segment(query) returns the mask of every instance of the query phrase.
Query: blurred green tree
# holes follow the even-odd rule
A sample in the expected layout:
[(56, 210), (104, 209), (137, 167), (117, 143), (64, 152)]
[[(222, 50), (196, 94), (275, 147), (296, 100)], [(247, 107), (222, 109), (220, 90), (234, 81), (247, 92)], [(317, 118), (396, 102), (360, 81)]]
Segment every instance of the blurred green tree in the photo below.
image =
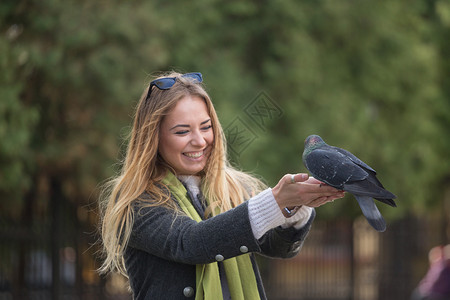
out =
[[(440, 54), (440, 46), (431, 37), (437, 38), (436, 25), (427, 16), (427, 3), (422, 1), (387, 3), (319, 1), (286, 1), (280, 2), (267, 2), (260, 10), (261, 30), (257, 48), (259, 60), (254, 67), (265, 89), (284, 111), (284, 116), (273, 121), (267, 134), (255, 142), (250, 151), (244, 153), (240, 159), (247, 168), (258, 166), (258, 171), (273, 184), (283, 173), (305, 171), (301, 163), (301, 154), (305, 137), (313, 133), (319, 134), (330, 144), (349, 149), (378, 170), (382, 181), (399, 197), (399, 209), (386, 209), (386, 214), (401, 214), (408, 211), (423, 212), (425, 207), (438, 205), (442, 199), (445, 186), (442, 181), (449, 173), (448, 147), (443, 146), (443, 140), (447, 140), (448, 123), (439, 122), (439, 116), (448, 115), (448, 110), (441, 110), (449, 104), (442, 92), (441, 61), (448, 61), (448, 56)], [(345, 216), (352, 206), (354, 213), (359, 213), (357, 205), (349, 205), (349, 201), (341, 201), (321, 209), (329, 214)]]
[(5, 211), (6, 207), (16, 206), (12, 210), (18, 210), (17, 205), (24, 195), (20, 192), (29, 188), (32, 183), (30, 178), (26, 175), (30, 164), (30, 150), (28, 146), (30, 142), (32, 128), (38, 120), (37, 111), (32, 107), (30, 107), (20, 101), (20, 94), (23, 88), (23, 83), (16, 80), (17, 70), (25, 57), (23, 53), (19, 53), (10, 44), (22, 30), (19, 26), (11, 26), (5, 36), (0, 36), (0, 51), (2, 54), (0, 60), (0, 94), (0, 138), (2, 142), (0, 144), (0, 196), (2, 200), (0, 206), (0, 210)]
[[(51, 181), (60, 185), (66, 198), (71, 201), (87, 204), (100, 180), (112, 175), (115, 171), (111, 166), (117, 159), (119, 146), (117, 137), (124, 125), (130, 124), (129, 116), (133, 106), (146, 83), (147, 70), (155, 69), (165, 55), (159, 55), (160, 49), (157, 36), (148, 37), (152, 22), (144, 10), (136, 10), (132, 3), (118, 5), (120, 1), (108, 1), (97, 3), (86, 1), (3, 1), (0, 6), (2, 35), (0, 42), (2, 49), (2, 87), (0, 91), (2, 98), (2, 134), (1, 159), (3, 163), (1, 170), (2, 207), (11, 212), (13, 203), (19, 203), (26, 191), (32, 189), (36, 202), (49, 200)], [(148, 6), (140, 5), (151, 11)]]
[[(387, 187), (399, 196), (399, 209), (388, 212), (420, 211), (425, 205), (438, 203), (449, 172), (447, 131), (449, 122), (448, 103), (448, 5), (443, 1), (426, 2), (422, 0), (373, 3), (365, 2), (305, 1), (234, 1), (200, 0), (191, 2), (179, 1), (101, 1), (3, 1), (0, 8), (2, 62), (1, 89), (3, 118), (0, 125), (5, 142), (0, 147), (2, 165), (0, 190), (6, 203), (19, 203), (27, 191), (36, 195), (37, 200), (48, 201), (50, 181), (59, 182), (66, 198), (75, 203), (87, 203), (100, 182), (115, 173), (120, 165), (121, 151), (127, 137), (133, 107), (148, 82), (149, 72), (173, 69), (181, 71), (201, 71), (225, 128), (239, 115), (258, 137), (246, 150), (232, 159), (243, 168), (261, 174), (272, 186), (283, 173), (304, 171), (300, 158), (304, 138), (311, 133), (318, 133), (331, 144), (349, 149), (378, 170)], [(263, 91), (282, 109), (282, 117), (267, 121), (261, 130), (249, 117), (245, 109)], [(350, 206), (346, 200), (323, 209), (330, 214), (339, 214)]]

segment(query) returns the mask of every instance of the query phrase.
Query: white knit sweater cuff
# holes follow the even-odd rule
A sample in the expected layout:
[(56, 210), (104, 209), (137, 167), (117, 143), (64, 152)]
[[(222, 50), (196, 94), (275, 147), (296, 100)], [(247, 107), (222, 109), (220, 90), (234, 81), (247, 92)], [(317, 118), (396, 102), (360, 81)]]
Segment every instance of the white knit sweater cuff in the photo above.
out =
[(285, 218), (286, 222), (280, 226), (283, 228), (293, 227), (298, 230), (299, 229), (306, 225), (307, 221), (310, 219), (312, 212), (313, 208), (311, 207), (306, 206), (302, 206), (293, 216), (289, 218)]
[(286, 219), (282, 213), (273, 195), (272, 190), (268, 188), (249, 200), (248, 203), (249, 217), (253, 233), (255, 238), (258, 239), (260, 238), (269, 230), (285, 223)]

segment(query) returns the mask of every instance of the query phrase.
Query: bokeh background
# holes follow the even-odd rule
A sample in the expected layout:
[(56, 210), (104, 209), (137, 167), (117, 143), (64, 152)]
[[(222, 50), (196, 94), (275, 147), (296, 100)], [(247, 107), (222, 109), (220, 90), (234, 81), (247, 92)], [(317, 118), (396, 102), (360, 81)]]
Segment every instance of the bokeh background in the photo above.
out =
[(140, 95), (154, 75), (161, 71), (202, 72), (207, 89), (214, 102), (227, 137), (230, 158), (236, 166), (260, 176), (272, 187), (284, 173), (306, 172), (301, 162), (304, 139), (310, 134), (319, 134), (330, 144), (348, 149), (376, 169), (384, 186), (398, 196), (397, 209), (378, 204), (389, 225), (386, 232), (380, 234), (368, 226), (355, 200), (350, 196), (317, 209), (317, 219), (302, 252), (296, 258), (288, 260), (259, 259), (269, 299), (408, 299), (428, 268), (428, 252), (432, 246), (450, 243), (450, 4), (447, 0), (352, 1), (236, 0), (155, 1), (133, 0), (1, 0), (0, 7), (0, 299), (130, 299), (125, 279), (116, 275), (100, 277), (95, 270), (99, 265), (97, 197), (102, 183), (120, 170), (135, 106)]

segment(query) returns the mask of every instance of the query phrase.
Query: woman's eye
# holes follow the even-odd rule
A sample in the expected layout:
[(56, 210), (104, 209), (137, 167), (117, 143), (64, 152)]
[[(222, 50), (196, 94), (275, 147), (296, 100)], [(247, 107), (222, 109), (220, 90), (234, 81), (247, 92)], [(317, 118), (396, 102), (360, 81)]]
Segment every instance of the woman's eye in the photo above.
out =
[(182, 131), (178, 131), (174, 133), (178, 135), (183, 135), (189, 132), (187, 131), (189, 130), (184, 130)]
[(213, 125), (209, 125), (204, 127), (203, 126), (202, 130), (207, 130), (213, 127), (211, 126)]

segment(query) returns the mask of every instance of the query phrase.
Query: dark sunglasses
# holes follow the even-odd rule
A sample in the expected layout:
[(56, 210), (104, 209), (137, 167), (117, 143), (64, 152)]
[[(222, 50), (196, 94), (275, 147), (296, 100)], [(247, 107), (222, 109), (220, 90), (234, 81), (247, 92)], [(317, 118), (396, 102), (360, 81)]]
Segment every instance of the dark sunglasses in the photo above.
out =
[[(153, 87), (154, 86), (161, 90), (167, 90), (171, 88), (175, 83), (177, 77), (164, 77), (166, 78), (162, 78), (151, 81), (149, 89), (146, 97), (146, 101), (149, 98)], [(193, 79), (199, 83), (201, 83), (203, 79), (202, 78), (202, 74), (198, 72), (194, 72), (192, 73), (188, 73), (181, 75), (181, 77)]]

